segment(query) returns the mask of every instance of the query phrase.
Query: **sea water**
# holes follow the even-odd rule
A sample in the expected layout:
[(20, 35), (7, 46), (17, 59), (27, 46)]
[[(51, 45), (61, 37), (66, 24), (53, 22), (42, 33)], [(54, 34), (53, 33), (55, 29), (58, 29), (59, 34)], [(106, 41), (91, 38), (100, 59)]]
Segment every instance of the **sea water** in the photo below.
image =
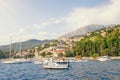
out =
[(115, 61), (110, 61), (104, 62), (96, 61), (80, 62), (74, 62), (70, 63), (70, 65), (69, 69), (54, 70), (52, 69), (45, 69), (41, 66), (43, 65), (37, 65), (33, 63), (29, 63), (13, 64), (4, 64), (0, 63), (0, 80), (120, 80), (120, 60), (113, 60)]

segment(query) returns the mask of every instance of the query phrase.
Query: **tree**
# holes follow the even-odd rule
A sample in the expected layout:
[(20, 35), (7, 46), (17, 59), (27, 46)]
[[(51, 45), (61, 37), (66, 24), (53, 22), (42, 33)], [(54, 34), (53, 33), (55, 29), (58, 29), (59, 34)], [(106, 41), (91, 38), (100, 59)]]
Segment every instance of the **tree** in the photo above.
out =
[(65, 56), (68, 57), (74, 57), (75, 55), (76, 54), (69, 50), (65, 52)]
[(1, 49), (0, 52), (0, 59), (3, 58), (5, 58), (6, 57), (3, 51)]
[(89, 56), (87, 57), (92, 56), (96, 56), (96, 52), (98, 56), (99, 53), (99, 56), (105, 56), (103, 55), (114, 56), (119, 56), (120, 54), (120, 25), (114, 27), (110, 27), (106, 29), (107, 28), (103, 29), (102, 30), (102, 31), (106, 31), (107, 35), (104, 37), (101, 36), (101, 30), (96, 30), (100, 32), (95, 33), (97, 32), (96, 31), (92, 32), (92, 34), (88, 36), (86, 35), (85, 34), (84, 39), (80, 40), (81, 41), (76, 42), (74, 49), (75, 49), (76, 53), (78, 53), (78, 55), (85, 56)]
[(94, 53), (90, 56), (94, 58), (95, 58), (99, 56), (99, 54), (98, 53)]
[(50, 47), (50, 44), (48, 43), (47, 42), (44, 46), (44, 48), (46, 48)]
[(44, 52), (39, 54), (41, 55), (39, 56), (45, 57), (46, 55), (46, 53)]
[(43, 47), (39, 46), (38, 49), (40, 51), (44, 49)]
[(32, 53), (28, 53), (30, 54), (25, 55), (25, 58), (33, 58), (35, 55)]
[(49, 52), (47, 54), (48, 57), (51, 57), (53, 53)]
[(63, 53), (59, 53), (58, 56), (59, 57), (63, 57), (65, 55)]

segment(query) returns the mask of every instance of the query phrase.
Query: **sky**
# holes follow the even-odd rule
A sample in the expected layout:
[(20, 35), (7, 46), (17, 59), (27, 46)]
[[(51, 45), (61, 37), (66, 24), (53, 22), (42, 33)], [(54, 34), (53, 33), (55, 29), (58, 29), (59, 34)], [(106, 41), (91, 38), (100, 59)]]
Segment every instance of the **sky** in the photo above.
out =
[(31, 39), (37, 39), (41, 40), (48, 39), (56, 39), (62, 35), (66, 33), (70, 32), (84, 26), (91, 24), (100, 24), (104, 25), (115, 24), (119, 24), (120, 22), (120, 0), (0, 0), (0, 45), (5, 45), (10, 43), (10, 38), (12, 35), (12, 42), (19, 42), (20, 40), (20, 34), (21, 36), (22, 41), (23, 41)]

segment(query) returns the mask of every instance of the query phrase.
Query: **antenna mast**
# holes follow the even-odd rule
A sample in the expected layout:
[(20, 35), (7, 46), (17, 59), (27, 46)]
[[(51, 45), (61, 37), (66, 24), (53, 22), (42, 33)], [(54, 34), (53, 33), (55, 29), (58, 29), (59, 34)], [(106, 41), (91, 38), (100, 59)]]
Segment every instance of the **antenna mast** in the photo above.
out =
[(9, 59), (11, 57), (12, 51), (11, 52), (12, 46), (12, 36), (10, 36), (10, 46), (9, 55)]
[(22, 41), (21, 37), (22, 38), (20, 33), (20, 38), (19, 47), (20, 55), (21, 53), (21, 39)]

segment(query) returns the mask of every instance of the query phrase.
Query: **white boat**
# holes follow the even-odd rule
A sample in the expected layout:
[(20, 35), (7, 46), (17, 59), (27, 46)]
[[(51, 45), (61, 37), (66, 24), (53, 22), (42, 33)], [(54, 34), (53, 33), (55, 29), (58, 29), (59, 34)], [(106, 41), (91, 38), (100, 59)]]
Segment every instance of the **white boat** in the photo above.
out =
[(50, 61), (43, 63), (43, 67), (47, 69), (67, 69), (69, 66), (69, 62), (63, 61), (57, 61), (55, 62), (51, 60)]
[(97, 59), (99, 61), (110, 61), (111, 59), (107, 56), (103, 56)]
[(15, 64), (24, 63), (28, 63), (33, 62), (31, 60), (21, 59), (14, 59), (12, 60), (7, 60), (1, 61), (1, 63), (8, 64)]
[(15, 62), (10, 60), (4, 60), (6, 61), (1, 61), (1, 63), (7, 64), (11, 64)]
[(17, 59), (12, 63), (16, 64), (23, 63), (31, 63), (33, 61), (26, 59)]
[(88, 62), (88, 60), (76, 60), (73, 62)]
[(33, 60), (34, 64), (43, 64), (43, 62), (38, 60), (34, 60), (34, 62)]

